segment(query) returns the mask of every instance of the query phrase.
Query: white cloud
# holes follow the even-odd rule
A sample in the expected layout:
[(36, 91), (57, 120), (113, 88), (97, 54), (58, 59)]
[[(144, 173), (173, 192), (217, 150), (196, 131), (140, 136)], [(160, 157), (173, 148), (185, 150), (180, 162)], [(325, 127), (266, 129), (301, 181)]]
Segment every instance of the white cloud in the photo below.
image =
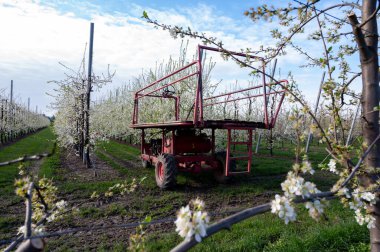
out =
[[(15, 92), (25, 100), (30, 96), (33, 104), (37, 104), (43, 111), (48, 112), (44, 107), (50, 103), (51, 98), (44, 93), (52, 91), (53, 85), (45, 83), (49, 80), (59, 80), (64, 78), (64, 69), (57, 62), (62, 62), (66, 65), (75, 69), (80, 65), (85, 45), (89, 38), (90, 21), (95, 23), (94, 60), (94, 71), (98, 74), (107, 70), (107, 65), (117, 73), (113, 83), (107, 89), (117, 86), (139, 74), (143, 68), (147, 69), (155, 66), (155, 62), (167, 59), (170, 55), (177, 57), (180, 45), (180, 40), (173, 40), (167, 32), (157, 29), (139, 18), (145, 9), (152, 18), (164, 23), (187, 27), (204, 32), (208, 35), (217, 37), (223, 41), (226, 47), (232, 50), (238, 50), (242, 48), (257, 48), (261, 45), (272, 45), (276, 42), (270, 38), (269, 31), (276, 25), (272, 23), (251, 23), (248, 19), (234, 20), (219, 13), (217, 9), (204, 4), (200, 4), (192, 8), (159, 10), (151, 8), (144, 8), (135, 4), (131, 4), (132, 8), (128, 10), (129, 14), (117, 12), (111, 14), (102, 12), (101, 6), (81, 1), (76, 8), (80, 9), (79, 13), (86, 13), (87, 17), (80, 17), (77, 12), (63, 11), (53, 4), (48, 5), (26, 0), (19, 1), (3, 0), (0, 4), (0, 33), (3, 37), (0, 41), (0, 89), (8, 87), (11, 79), (15, 80)], [(301, 64), (304, 59), (291, 49), (287, 56), (279, 59), (278, 67), (287, 73), (289, 69), (295, 69), (293, 64)], [(229, 67), (231, 63), (219, 61), (219, 70), (215, 72), (216, 77), (224, 75), (224, 80), (233, 80), (234, 75), (240, 75), (237, 70)], [(195, 51), (198, 40), (190, 40), (189, 49), (189, 56)]]

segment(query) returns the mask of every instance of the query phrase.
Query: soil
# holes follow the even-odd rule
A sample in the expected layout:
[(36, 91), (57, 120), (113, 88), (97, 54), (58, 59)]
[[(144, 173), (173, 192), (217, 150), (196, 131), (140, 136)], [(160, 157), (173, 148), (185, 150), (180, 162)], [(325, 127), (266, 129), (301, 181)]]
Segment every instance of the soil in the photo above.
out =
[[(79, 227), (110, 226), (117, 224), (138, 222), (147, 215), (151, 215), (153, 220), (170, 218), (170, 222), (151, 225), (147, 229), (147, 233), (160, 233), (173, 232), (174, 228), (173, 219), (177, 211), (182, 205), (176, 202), (172, 202), (170, 197), (165, 201), (152, 203), (147, 210), (142, 207), (141, 199), (149, 197), (161, 197), (165, 195), (160, 189), (156, 188), (150, 189), (138, 190), (130, 195), (112, 198), (111, 200), (104, 200), (91, 201), (88, 197), (75, 192), (70, 195), (61, 195), (69, 202), (74, 205), (80, 204), (80, 208), (96, 208), (102, 211), (106, 209), (111, 205), (119, 205), (123, 206), (127, 214), (120, 214), (104, 216), (97, 218), (83, 218), (83, 216), (75, 216), (64, 222), (60, 221), (49, 225), (49, 232), (57, 231), (63, 229)], [(252, 202), (256, 205), (268, 202), (273, 197), (273, 193), (269, 192), (260, 195), (256, 195), (254, 198), (237, 195), (231, 195), (223, 197), (216, 197), (212, 192), (213, 185), (189, 185), (185, 184), (177, 187), (174, 191), (185, 193), (186, 202), (198, 196), (202, 198), (207, 204), (207, 209), (213, 216), (213, 220), (219, 219), (233, 213), (248, 207), (252, 207)], [(49, 238), (48, 243), (59, 246), (65, 240), (65, 245), (74, 250), (83, 250), (83, 248), (91, 250), (95, 250), (104, 245), (111, 246), (117, 243), (122, 243), (127, 244), (130, 235), (135, 232), (135, 228), (117, 228), (113, 229), (109, 229), (88, 231), (67, 235), (57, 238)], [(62, 167), (63, 181), (75, 181), (78, 183), (104, 182), (124, 177), (120, 173), (95, 156), (92, 157), (94, 168), (89, 170), (83, 165), (80, 159), (71, 152), (66, 150), (62, 152)], [(103, 151), (102, 153), (119, 165), (133, 169), (141, 166), (139, 162), (121, 160)], [(162, 213), (159, 210), (166, 207), (166, 209), (168, 204), (172, 206)]]
[[(171, 197), (170, 192), (161, 191), (158, 187), (138, 189), (130, 195), (113, 197), (109, 200), (102, 197), (97, 200), (91, 200), (88, 193), (84, 193), (78, 188), (67, 192), (60, 193), (59, 198), (67, 201), (71, 207), (99, 212), (99, 216), (94, 215), (86, 216), (79, 214), (74, 214), (67, 216), (60, 220), (47, 224), (47, 233), (53, 233), (68, 229), (106, 227), (128, 223), (135, 223), (142, 220), (145, 216), (150, 215), (153, 220), (168, 219), (167, 222), (150, 225), (146, 230), (148, 234), (156, 234), (174, 232), (174, 220), (176, 212), (180, 207), (185, 205), (192, 199), (199, 197), (207, 203), (207, 210), (212, 217), (213, 221), (220, 219), (245, 208), (266, 203), (273, 197), (274, 192), (267, 192), (247, 197), (240, 194), (235, 194), (224, 195), (220, 193), (216, 195), (214, 190), (215, 184), (196, 183), (192, 184), (186, 183), (180, 185), (175, 189), (175, 193), (180, 193), (184, 199), (178, 201)], [(72, 183), (80, 185), (87, 185), (95, 183), (106, 183), (112, 181), (119, 181), (127, 177), (93, 154), (91, 158), (93, 168), (87, 168), (73, 151), (67, 150), (61, 150), (61, 166), (54, 182), (59, 187)], [(130, 228), (109, 228), (76, 232), (46, 239), (48, 251), (69, 251), (97, 250), (101, 247), (109, 248), (118, 243), (128, 244), (129, 236), (135, 232), (135, 227)], [(131, 169), (142, 169), (139, 162), (121, 160), (103, 151), (100, 152), (119, 165)], [(10, 216), (18, 216), (22, 218), (24, 209), (19, 207), (22, 202), (18, 202), (11, 206), (5, 206)], [(29, 168), (32, 173), (37, 174), (41, 162), (36, 162)], [(148, 198), (160, 199), (149, 204), (148, 208), (143, 206), (144, 199)], [(117, 206), (116, 212), (112, 214), (112, 207)], [(252, 178), (254, 184), (254, 180), (261, 178)], [(233, 184), (229, 186), (240, 186)]]

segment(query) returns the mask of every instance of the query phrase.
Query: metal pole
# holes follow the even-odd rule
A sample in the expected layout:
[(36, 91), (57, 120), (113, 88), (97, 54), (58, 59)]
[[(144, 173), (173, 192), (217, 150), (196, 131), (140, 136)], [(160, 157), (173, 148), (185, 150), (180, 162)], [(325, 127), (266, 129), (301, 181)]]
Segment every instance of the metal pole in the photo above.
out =
[(13, 100), (13, 80), (11, 80), (10, 98), (10, 104), (9, 102), (10, 108), (10, 113), (9, 111), (10, 118), (9, 116), (10, 120), (10, 138), (12, 141), (13, 137), (14, 120)]
[(30, 116), (30, 97), (28, 97), (28, 107), (27, 120), (26, 118), (27, 122), (27, 126), (28, 134), (31, 130), (30, 129), (30, 120), (31, 122), (30, 118), (31, 114)]
[(85, 116), (86, 114), (85, 125), (85, 153), (84, 158), (85, 156), (84, 162), (88, 168), (90, 167), (90, 163), (89, 150), (90, 150), (89, 145), (90, 144), (89, 139), (89, 121), (90, 101), (90, 95), (92, 88), (91, 84), (92, 80), (91, 78), (92, 74), (93, 45), (94, 33), (94, 23), (91, 23), (90, 27), (90, 31), (89, 52), (88, 73), (87, 93), (86, 102), (86, 109)]
[[(262, 136), (262, 130), (260, 130), (260, 131), (256, 145), (255, 153), (257, 154), (259, 150), (259, 146), (261, 142)], [(277, 57), (274, 62), (274, 64), (271, 74), (271, 80), (269, 81), (272, 81), (274, 76), (277, 64)], [(266, 107), (268, 104), (269, 100), (270, 99), (266, 100)], [(271, 88), (272, 87), (269, 87), (269, 93)], [(265, 89), (267, 88), (266, 86)]]
[(356, 119), (359, 112), (359, 111), (361, 104), (359, 100), (358, 103), (355, 113), (355, 114), (352, 121), (349, 133), (347, 137), (346, 144), (347, 147), (350, 143), (353, 130), (353, 129), (355, 125)]
[[(316, 115), (318, 108), (320, 97), (325, 76), (325, 72), (323, 72), (321, 81), (318, 94), (314, 110), (314, 115)], [(305, 152), (308, 153), (310, 142), (312, 138), (312, 132), (310, 131), (308, 135), (308, 137), (306, 145)]]
[(11, 84), (10, 95), (10, 103), (14, 102), (13, 101), (13, 80), (11, 80)]

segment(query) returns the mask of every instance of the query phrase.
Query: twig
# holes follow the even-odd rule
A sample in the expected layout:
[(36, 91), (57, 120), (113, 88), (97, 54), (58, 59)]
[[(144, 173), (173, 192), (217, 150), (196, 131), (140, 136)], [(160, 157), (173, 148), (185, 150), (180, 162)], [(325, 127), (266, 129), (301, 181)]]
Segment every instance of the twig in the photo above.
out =
[(376, 142), (380, 139), (380, 135), (378, 135), (374, 141), (368, 146), (368, 148), (361, 157), (352, 171), (343, 183), (342, 182), (341, 188), (345, 187), (353, 177), (360, 167), (366, 157), (371, 151), (374, 146), (375, 146)]
[(31, 182), (29, 185), (26, 197), (26, 202), (25, 200), (26, 208), (25, 227), (24, 239), (25, 238), (29, 238), (32, 234), (32, 197), (34, 186), (34, 182)]
[(43, 159), (41, 158), (52, 156), (50, 155), (54, 154), (56, 146), (56, 143), (54, 143), (54, 145), (53, 150), (49, 153), (45, 153), (29, 156), (24, 156), (16, 159), (3, 162), (0, 163), (0, 167), (16, 163), (20, 162), (29, 161), (33, 161)]
[(35, 186), (35, 188), (37, 192), (37, 194), (39, 198), (40, 199), (42, 204), (43, 204), (44, 208), (44, 212), (47, 213), (48, 211), (48, 206), (44, 199), (42, 195), (39, 187), (37, 186)]

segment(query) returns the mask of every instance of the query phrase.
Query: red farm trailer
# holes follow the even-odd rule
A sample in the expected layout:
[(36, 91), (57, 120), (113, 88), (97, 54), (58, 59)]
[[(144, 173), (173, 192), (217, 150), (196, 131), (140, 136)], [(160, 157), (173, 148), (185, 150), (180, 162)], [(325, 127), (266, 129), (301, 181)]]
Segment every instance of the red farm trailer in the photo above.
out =
[[(269, 129), (273, 128), (285, 96), (287, 81), (283, 80), (276, 83), (272, 82), (266, 83), (266, 76), (262, 73), (262, 83), (235, 91), (222, 93), (211, 97), (204, 97), (202, 81), (202, 56), (205, 51), (221, 52), (220, 49), (198, 45), (198, 59), (137, 91), (134, 96), (134, 108), (131, 128), (141, 129), (141, 159), (144, 167), (155, 166), (156, 183), (160, 188), (165, 189), (175, 185), (177, 171), (198, 173), (204, 170), (213, 170), (216, 180), (223, 182), (230, 176), (235, 174), (250, 173), (252, 160), (252, 132), (256, 129)], [(204, 116), (205, 109), (223, 104), (240, 101), (246, 99), (262, 99), (263, 118), (259, 121), (248, 121), (225, 119), (214, 119)], [(173, 99), (174, 120), (161, 122), (139, 122), (139, 103), (148, 98)], [(182, 82), (190, 78), (194, 79), (194, 88), (191, 112), (193, 116), (192, 120), (180, 118), (181, 97), (169, 91), (169, 86), (173, 89)], [(216, 130), (226, 132), (225, 150), (221, 151), (216, 150), (215, 138)], [(246, 146), (245, 150), (236, 156), (232, 154), (232, 148), (239, 145)], [(147, 132), (153, 130), (160, 138), (146, 140)], [(268, 113), (268, 100), (272, 98), (276, 97), (275, 107), (271, 106), (271, 113)], [(244, 134), (245, 140), (234, 139), (234, 134), (237, 131)], [(249, 56), (243, 53), (229, 52), (234, 56), (244, 58)], [(235, 165), (244, 161), (243, 169), (238, 170)], [(240, 96), (252, 90), (256, 92), (251, 95)], [(262, 70), (265, 74), (265, 66), (262, 62)], [(181, 75), (186, 69), (186, 76)], [(190, 68), (195, 70), (188, 74)], [(153, 111), (155, 107), (149, 107)]]

